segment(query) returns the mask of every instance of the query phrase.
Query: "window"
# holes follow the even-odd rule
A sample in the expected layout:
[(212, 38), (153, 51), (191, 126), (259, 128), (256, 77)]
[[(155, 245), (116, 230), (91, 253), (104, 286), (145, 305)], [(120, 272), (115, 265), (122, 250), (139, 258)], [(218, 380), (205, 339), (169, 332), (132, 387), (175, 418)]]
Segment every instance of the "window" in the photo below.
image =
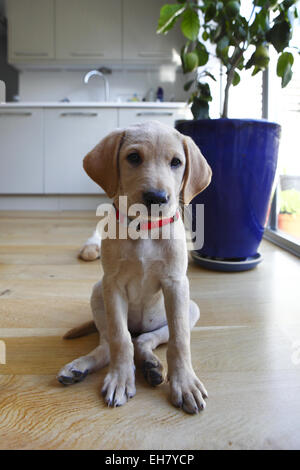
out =
[[(276, 60), (271, 50), (271, 59), (268, 74), (268, 112), (267, 116), (269, 120), (280, 123), (282, 127), (282, 132), (279, 150), (279, 154), (276, 183), (276, 187), (270, 209), (270, 214), (264, 237), (300, 256), (300, 64), (299, 57), (295, 57), (293, 68), (293, 76), (291, 81), (286, 88), (281, 89), (280, 80), (276, 75)], [(293, 40), (293, 44), (299, 44), (300, 38), (300, 26), (295, 28)]]

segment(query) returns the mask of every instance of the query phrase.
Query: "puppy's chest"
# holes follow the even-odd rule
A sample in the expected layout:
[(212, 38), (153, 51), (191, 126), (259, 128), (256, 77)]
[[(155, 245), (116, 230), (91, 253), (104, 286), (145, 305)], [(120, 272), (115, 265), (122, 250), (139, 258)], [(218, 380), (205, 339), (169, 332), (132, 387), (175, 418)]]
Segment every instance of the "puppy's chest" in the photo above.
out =
[(121, 247), (120, 254), (120, 260), (127, 268), (132, 270), (138, 272), (144, 276), (150, 275), (161, 266), (162, 262), (165, 258), (162, 246), (158, 243), (154, 243), (148, 240), (149, 241), (129, 241), (129, 243)]
[(155, 294), (160, 288), (160, 281), (163, 270), (166, 266), (166, 264), (160, 249), (154, 249), (148, 244), (135, 244), (134, 249), (122, 249), (120, 262), (119, 266), (118, 281), (125, 287), (129, 302), (137, 304), (141, 302), (144, 303), (147, 299)]
[(131, 298), (139, 294), (144, 295), (144, 293), (158, 289), (160, 285), (159, 281), (162, 268), (162, 263), (161, 259), (150, 259), (146, 257), (139, 257), (137, 258), (125, 259), (121, 261), (120, 270), (120, 280), (122, 279), (127, 287), (128, 293)]

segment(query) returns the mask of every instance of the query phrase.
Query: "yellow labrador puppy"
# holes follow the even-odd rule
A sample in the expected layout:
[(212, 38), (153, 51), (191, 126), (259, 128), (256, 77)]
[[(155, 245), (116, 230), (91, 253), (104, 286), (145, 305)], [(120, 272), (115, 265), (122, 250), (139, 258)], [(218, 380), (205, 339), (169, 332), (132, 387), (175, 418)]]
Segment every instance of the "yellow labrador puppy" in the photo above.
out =
[[(184, 226), (178, 211), (180, 196), (183, 203), (187, 204), (210, 183), (211, 170), (202, 154), (191, 138), (184, 136), (175, 129), (154, 121), (114, 131), (101, 141), (84, 159), (84, 169), (91, 178), (103, 188), (109, 197), (113, 199), (116, 210), (112, 211), (109, 217), (119, 221), (116, 237), (102, 239), (101, 255), (104, 273), (103, 279), (94, 286), (91, 298), (91, 307), (100, 338), (100, 345), (89, 354), (66, 365), (58, 374), (58, 380), (65, 385), (81, 381), (87, 374), (109, 365), (109, 370), (105, 378), (102, 390), (106, 403), (110, 406), (121, 406), (136, 394), (134, 356), (136, 364), (142, 368), (146, 380), (153, 386), (160, 384), (163, 380), (162, 364), (153, 352), (158, 345), (168, 342), (167, 357), (169, 379), (172, 403), (189, 413), (196, 413), (205, 407), (206, 390), (194, 372), (191, 360), (190, 343), (190, 330), (200, 317), (199, 307), (190, 299), (188, 278), (186, 274), (188, 261)], [(128, 206), (139, 203), (145, 206), (149, 215), (146, 225), (148, 236), (135, 239), (129, 237), (130, 213), (122, 214), (119, 205), (119, 196), (127, 196)], [(69, 333), (70, 338), (90, 331), (92, 325), (88, 324)], [(151, 207), (155, 204), (159, 206), (160, 219), (151, 219)], [(163, 238), (160, 233), (167, 224), (169, 231), (169, 238)], [(121, 218), (124, 236), (124, 219), (127, 237), (120, 237)]]

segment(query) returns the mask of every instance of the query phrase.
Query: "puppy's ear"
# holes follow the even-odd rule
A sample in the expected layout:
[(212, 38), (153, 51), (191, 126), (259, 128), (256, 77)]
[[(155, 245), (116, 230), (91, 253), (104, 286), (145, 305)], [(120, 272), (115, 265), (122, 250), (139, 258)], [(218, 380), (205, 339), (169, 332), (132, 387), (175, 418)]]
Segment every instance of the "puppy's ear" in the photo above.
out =
[(104, 189), (109, 198), (113, 198), (118, 191), (119, 179), (118, 156), (121, 145), (122, 139), (125, 133), (124, 129), (117, 129), (101, 140), (98, 145), (86, 155), (83, 161), (83, 165), (84, 169), (91, 179)]
[(190, 137), (185, 136), (183, 139), (183, 143), (186, 159), (186, 164), (182, 187), (182, 197), (184, 205), (188, 205), (192, 199), (206, 188), (210, 184), (212, 173), (212, 171), (206, 160), (198, 147)]

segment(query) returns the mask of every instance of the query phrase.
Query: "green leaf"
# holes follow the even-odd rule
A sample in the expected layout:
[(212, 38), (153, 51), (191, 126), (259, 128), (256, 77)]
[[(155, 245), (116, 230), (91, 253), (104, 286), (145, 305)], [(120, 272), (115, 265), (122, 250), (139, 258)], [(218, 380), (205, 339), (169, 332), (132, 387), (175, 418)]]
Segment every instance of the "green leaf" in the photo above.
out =
[(210, 88), (208, 84), (209, 83), (204, 83), (198, 82), (197, 85), (198, 91), (199, 89), (199, 93), (198, 97), (202, 100), (208, 102), (212, 101), (212, 98)]
[(195, 80), (193, 79), (185, 83), (184, 87), (183, 87), (185, 91), (189, 91), (189, 90), (193, 84)]
[(239, 70), (243, 70), (245, 66), (244, 61), (244, 60), (243, 56), (242, 56), (237, 66), (237, 67)]
[(179, 16), (182, 14), (185, 9), (185, 7), (181, 5), (175, 4), (169, 4), (162, 6), (162, 7), (160, 11), (160, 16), (158, 22), (158, 26), (156, 32), (159, 34), (166, 34), (174, 25)]
[(196, 52), (188, 52), (187, 54), (183, 54), (182, 57), (182, 58), (184, 73), (188, 73), (193, 71), (194, 70), (198, 67), (198, 56)]
[(214, 3), (210, 3), (207, 7), (205, 14), (205, 21), (207, 22), (211, 21), (214, 17), (216, 13), (216, 5)]
[(294, 62), (294, 58), (292, 54), (288, 52), (284, 52), (279, 56), (277, 64), (277, 69), (276, 71), (278, 76), (281, 77), (283, 76), (285, 69), (288, 63), (290, 63), (292, 66)]
[(219, 42), (217, 43), (216, 52), (217, 57), (221, 60), (224, 65), (226, 66), (229, 64), (230, 60), (228, 56), (229, 46), (229, 39), (227, 36), (223, 36)]
[(285, 8), (283, 9), (288, 9), (293, 5), (298, 2), (296, 1), (298, 0), (284, 0), (282, 6)]
[(206, 41), (209, 37), (209, 33), (208, 35), (207, 31), (204, 31), (202, 35), (203, 40)]
[(292, 77), (292, 66), (294, 62), (294, 58), (292, 54), (288, 52), (283, 52), (280, 56), (277, 63), (277, 67), (276, 71), (278, 76), (282, 78), (281, 85), (283, 87), (284, 87), (288, 84)]
[(200, 119), (209, 119), (209, 106), (207, 102), (202, 100), (198, 97), (194, 97), (193, 102), (191, 109), (193, 115), (195, 120)]
[(217, 1), (216, 6), (217, 11), (223, 10), (224, 8), (223, 2), (221, 1)]
[(187, 43), (182, 46), (180, 55), (181, 59), (182, 66), (184, 74), (185, 73), (187, 73), (185, 66), (185, 57), (188, 52), (189, 44), (190, 46), (190, 41), (187, 42)]
[(292, 78), (293, 73), (292, 71), (291, 64), (288, 64), (287, 68), (286, 69), (283, 78), (282, 76), (282, 80), (281, 85), (283, 89), (289, 83)]
[(200, 26), (199, 18), (197, 13), (193, 10), (189, 8), (184, 11), (184, 12), (182, 16), (181, 30), (185, 37), (186, 37), (191, 40), (195, 40), (198, 38)]
[(227, 4), (226, 2), (225, 9), (227, 16), (232, 19), (234, 18), (238, 15), (240, 10), (240, 6), (239, 2), (234, 0), (230, 0)]
[(223, 27), (219, 24), (215, 30), (211, 30), (211, 40), (212, 42), (216, 42), (221, 38), (223, 31)]
[[(269, 57), (269, 52), (267, 47), (261, 44), (257, 45), (256, 50), (252, 55), (248, 62), (246, 64), (246, 69), (248, 69), (254, 65), (260, 69), (266, 69), (268, 66), (270, 58)], [(253, 73), (255, 76), (256, 71), (255, 73)]]
[(256, 66), (255, 66), (251, 75), (252, 76), (254, 76), (262, 70), (260, 67)]
[(209, 55), (205, 47), (202, 43), (198, 43), (195, 50), (198, 56), (198, 66), (202, 66), (206, 64), (208, 62), (209, 56)]
[(268, 41), (272, 44), (277, 51), (278, 52), (282, 52), (283, 49), (289, 45), (289, 41), (291, 37), (291, 30), (289, 22), (285, 20), (273, 24), (275, 25), (267, 32), (266, 37)]
[(227, 36), (223, 36), (218, 42), (217, 44), (217, 48), (221, 51), (222, 51), (227, 47), (229, 46), (229, 38)]
[(233, 79), (232, 83), (233, 86), (239, 85), (238, 84), (240, 81), (240, 76), (235, 70)]
[(207, 76), (211, 78), (212, 80), (217, 81), (215, 77), (210, 72), (206, 71), (205, 72), (205, 76)]

